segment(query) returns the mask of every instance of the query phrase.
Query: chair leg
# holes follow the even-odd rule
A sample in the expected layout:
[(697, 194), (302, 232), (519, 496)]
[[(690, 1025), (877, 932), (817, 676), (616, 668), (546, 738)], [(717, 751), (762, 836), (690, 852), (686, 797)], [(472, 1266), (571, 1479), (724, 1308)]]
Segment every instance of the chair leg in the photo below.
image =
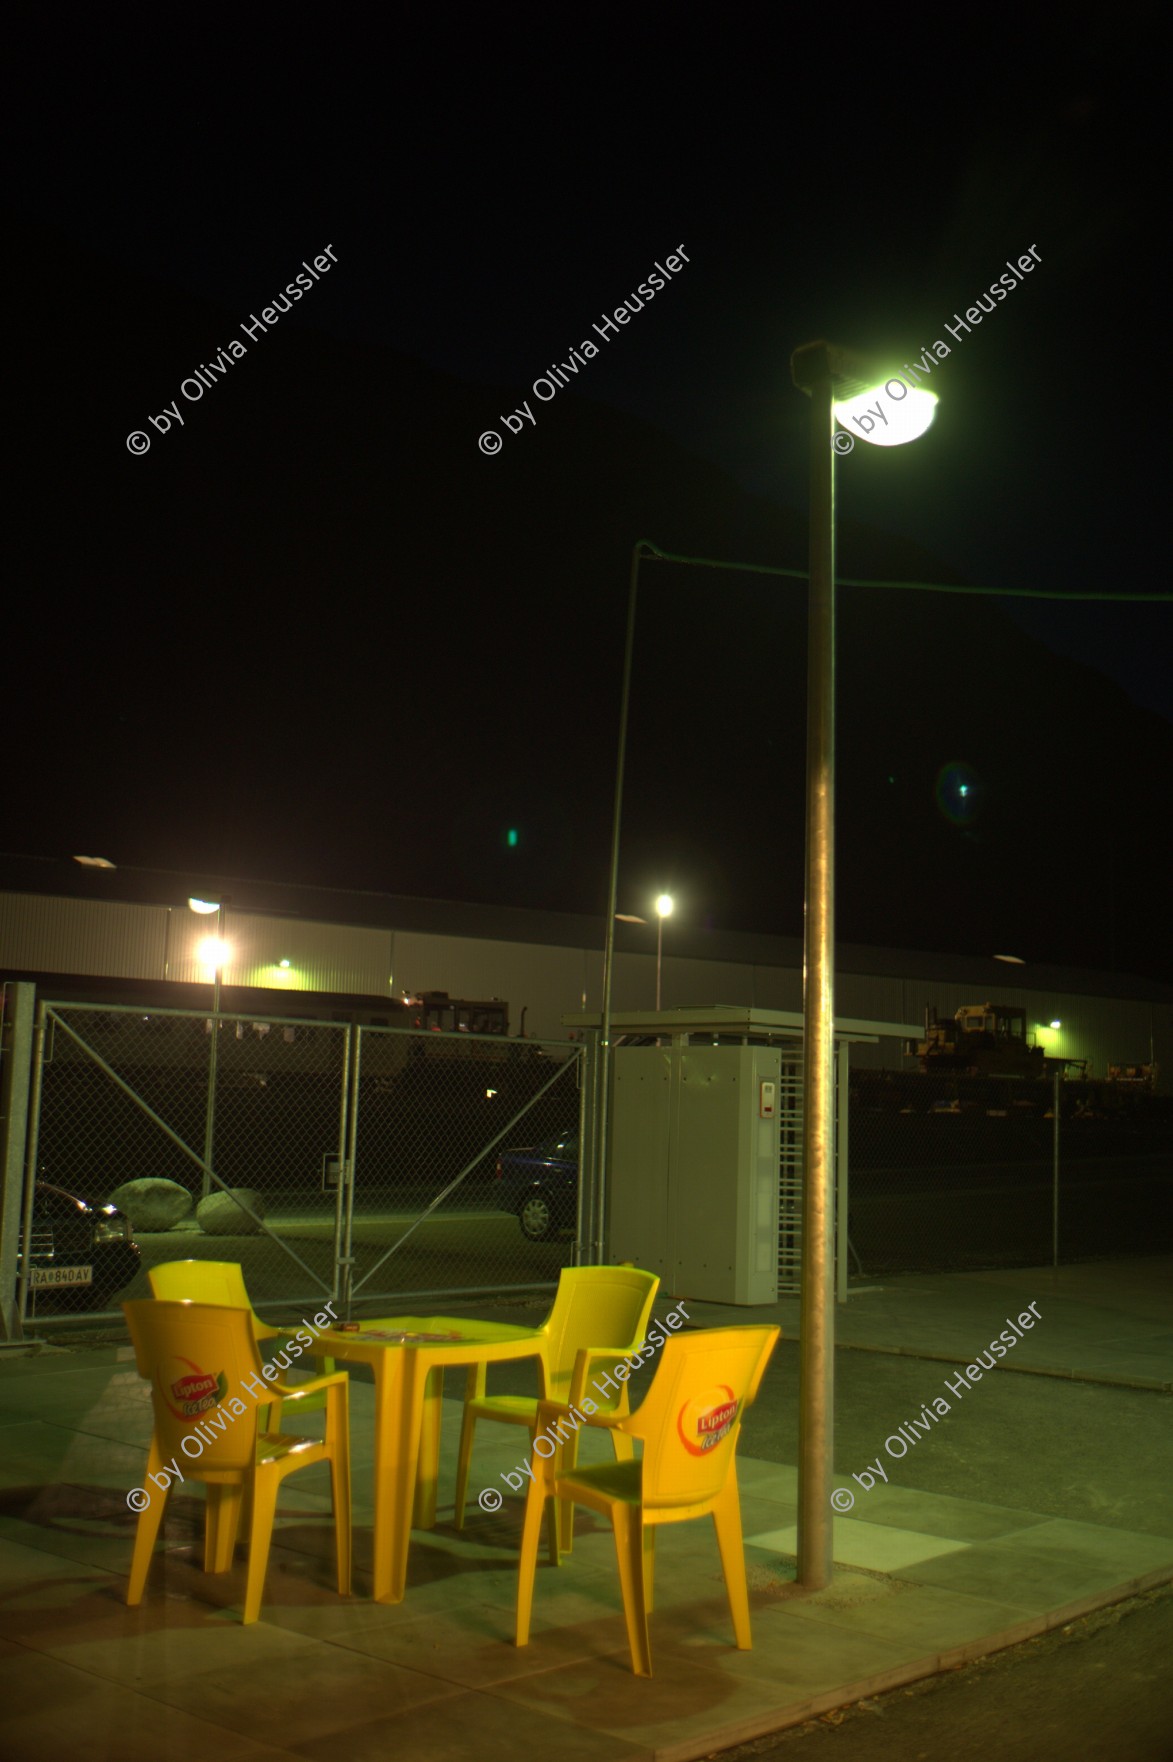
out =
[(520, 1648), (528, 1644), (531, 1619), (538, 1546), (547, 1489), (542, 1481), (536, 1478), (531, 1484), (527, 1494), (519, 1556), (515, 1643)]
[[(566, 1497), (556, 1502), (558, 1518), (558, 1546), (561, 1554), (570, 1554), (573, 1549), (574, 1519), (574, 1501)], [(559, 1473), (571, 1474), (577, 1463), (578, 1434), (574, 1431), (561, 1447), (562, 1454), (559, 1459)]]
[(250, 1527), (246, 1588), (242, 1624), (254, 1623), (258, 1620), (262, 1600), (276, 1509), (279, 1475), (259, 1468), (252, 1476), (252, 1519)]
[(211, 1574), (223, 1574), (231, 1569), (241, 1513), (243, 1489), (240, 1484), (209, 1483), (206, 1488), (204, 1571)]
[(137, 1525), (126, 1599), (127, 1606), (134, 1607), (141, 1603), (156, 1541), (161, 1527), (168, 1491), (159, 1490), (150, 1480), (152, 1474), (158, 1475), (163, 1466), (163, 1460), (156, 1441), (152, 1438), (147, 1465), (147, 1482), (152, 1488), (148, 1505), (140, 1512)]
[(743, 1538), (735, 1464), (733, 1464), (724, 1490), (712, 1510), (737, 1647), (744, 1650), (752, 1649), (752, 1643)]
[(653, 1613), (654, 1603), (655, 1551), (656, 1530), (654, 1526), (645, 1523), (643, 1529), (643, 1545), (642, 1556), (645, 1609), (649, 1617)]
[(458, 1531), (464, 1528), (464, 1518), (475, 1431), (476, 1417), (469, 1404), (472, 1390), (466, 1392), (459, 1443), (455, 1493), (455, 1524)]
[(634, 1457), (634, 1441), (629, 1435), (616, 1431), (611, 1431), (610, 1436), (616, 1462), (631, 1461)]
[(623, 1503), (618, 1503), (611, 1509), (627, 1633), (634, 1675), (650, 1677), (652, 1673), (645, 1592), (645, 1548), (642, 1510)]
[(348, 1463), (331, 1460), (330, 1468), (333, 1510), (334, 1516), (337, 1577), (338, 1594), (345, 1596), (350, 1595), (352, 1575), (352, 1531)]
[(349, 1419), (349, 1390), (345, 1385), (327, 1391), (326, 1424), (326, 1439), (329, 1458), (334, 1519), (338, 1591), (340, 1595), (350, 1595), (353, 1559)]

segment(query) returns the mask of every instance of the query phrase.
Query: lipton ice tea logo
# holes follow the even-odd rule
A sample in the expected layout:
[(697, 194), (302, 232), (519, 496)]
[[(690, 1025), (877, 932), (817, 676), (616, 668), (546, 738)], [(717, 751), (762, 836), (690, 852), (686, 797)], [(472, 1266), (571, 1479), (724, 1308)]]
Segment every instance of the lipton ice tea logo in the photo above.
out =
[(685, 1447), (691, 1454), (702, 1455), (711, 1450), (727, 1436), (735, 1423), (739, 1407), (732, 1388), (726, 1385), (718, 1385), (698, 1397), (694, 1397), (683, 1405), (678, 1415), (678, 1432)]
[(171, 1413), (178, 1420), (195, 1420), (206, 1411), (218, 1405), (227, 1393), (227, 1380), (224, 1371), (214, 1374), (205, 1372), (193, 1361), (180, 1358), (175, 1362), (187, 1367), (186, 1372), (168, 1385), (164, 1385), (164, 1398)]

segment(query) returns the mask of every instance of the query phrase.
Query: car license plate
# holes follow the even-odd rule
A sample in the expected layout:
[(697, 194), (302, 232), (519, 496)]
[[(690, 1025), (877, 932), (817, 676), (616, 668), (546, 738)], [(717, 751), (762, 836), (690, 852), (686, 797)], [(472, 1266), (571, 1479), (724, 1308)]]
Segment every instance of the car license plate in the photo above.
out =
[(68, 1267), (34, 1267), (30, 1269), (30, 1289), (38, 1289), (66, 1286), (91, 1285), (93, 1270), (92, 1265)]

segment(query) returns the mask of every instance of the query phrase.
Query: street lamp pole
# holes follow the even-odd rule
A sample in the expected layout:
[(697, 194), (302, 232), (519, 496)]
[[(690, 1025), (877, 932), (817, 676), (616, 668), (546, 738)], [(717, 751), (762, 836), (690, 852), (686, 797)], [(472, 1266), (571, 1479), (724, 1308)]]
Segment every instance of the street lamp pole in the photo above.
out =
[(218, 903), (216, 913), (216, 949), (213, 982), (213, 1016), (206, 1106), (202, 1180), (202, 1197), (207, 1197), (212, 1189), (211, 1171), (213, 1163), (220, 1023), (219, 1019), (223, 953), (223, 905)]
[(834, 1227), (835, 1126), (834, 1083), (834, 824), (835, 775), (834, 382), (825, 344), (797, 351), (791, 365), (796, 384), (810, 393), (810, 527), (809, 550), (805, 921), (804, 928), (803, 1195), (798, 1518), (798, 1579), (808, 1589), (820, 1589), (831, 1581), (833, 1549), (832, 1489), (834, 1388)]
[[(798, 1512), (798, 1580), (809, 1589), (823, 1589), (832, 1577), (833, 1540), (832, 1487), (833, 1469), (835, 1197), (834, 907), (835, 903), (835, 535), (834, 462), (841, 445), (846, 453), (855, 445), (849, 423), (880, 445), (901, 445), (923, 433), (932, 421), (936, 397), (893, 376), (887, 379), (854, 353), (819, 340), (794, 351), (791, 364), (793, 382), (811, 398), (806, 859), (805, 877), (802, 1263)], [(871, 399), (883, 396), (887, 404), (883, 435), (863, 419)], [(845, 433), (836, 434), (837, 414)]]
[(591, 1257), (601, 1254), (609, 1125), (612, 996), (622, 807), (640, 559), (646, 543), (638, 540), (632, 550), (622, 680), (604, 950), (600, 1030), (595, 1063), (593, 1109), (595, 1129), (594, 1190), (591, 1224)]
[(665, 918), (673, 912), (674, 903), (670, 896), (663, 894), (656, 900), (657, 924), (656, 989), (655, 1008), (658, 1013), (661, 1009), (663, 928)]
[(206, 1197), (211, 1192), (215, 1126), (219, 1034), (220, 1030), (219, 1017), (225, 944), (223, 936), (224, 902), (218, 899), (210, 901), (192, 896), (188, 902), (190, 910), (202, 916), (215, 912), (215, 929), (213, 967), (213, 1000), (212, 1035), (209, 1058), (207, 1095), (206, 1100), (201, 1197)]

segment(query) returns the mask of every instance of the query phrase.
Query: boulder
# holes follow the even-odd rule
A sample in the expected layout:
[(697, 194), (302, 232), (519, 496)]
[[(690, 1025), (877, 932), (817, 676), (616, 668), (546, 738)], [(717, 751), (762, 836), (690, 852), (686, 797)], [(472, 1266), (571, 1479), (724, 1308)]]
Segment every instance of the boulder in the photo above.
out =
[(261, 1195), (253, 1189), (238, 1188), (216, 1191), (201, 1199), (196, 1209), (196, 1221), (205, 1233), (213, 1235), (246, 1235), (259, 1233), (260, 1227), (259, 1220), (264, 1218), (264, 1207)]
[(142, 1177), (125, 1182), (109, 1195), (109, 1201), (129, 1217), (133, 1234), (165, 1232), (176, 1228), (192, 1213), (193, 1195), (182, 1185), (169, 1179), (158, 1177)]

